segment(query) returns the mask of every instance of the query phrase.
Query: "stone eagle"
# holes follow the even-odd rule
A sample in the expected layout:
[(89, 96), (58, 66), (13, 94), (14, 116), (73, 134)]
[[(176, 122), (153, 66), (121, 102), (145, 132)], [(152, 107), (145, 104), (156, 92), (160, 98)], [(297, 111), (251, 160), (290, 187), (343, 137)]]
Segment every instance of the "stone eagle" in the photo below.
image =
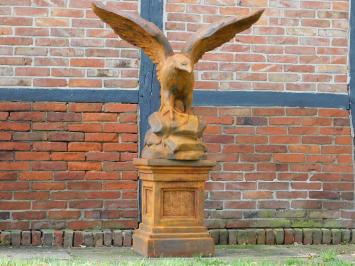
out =
[(99, 3), (93, 3), (93, 10), (100, 19), (111, 26), (116, 34), (129, 43), (142, 49), (147, 56), (157, 65), (157, 77), (160, 82), (161, 88), (161, 104), (160, 111), (163, 113), (169, 112), (171, 121), (173, 120), (175, 112), (191, 114), (193, 88), (194, 86), (194, 77), (193, 70), (194, 66), (205, 53), (214, 49), (229, 41), (238, 33), (250, 28), (261, 16), (264, 10), (260, 10), (249, 16), (240, 18), (234, 17), (227, 17), (221, 20), (201, 28), (188, 40), (180, 53), (175, 53), (161, 30), (154, 24), (136, 15), (116, 10), (110, 9)]

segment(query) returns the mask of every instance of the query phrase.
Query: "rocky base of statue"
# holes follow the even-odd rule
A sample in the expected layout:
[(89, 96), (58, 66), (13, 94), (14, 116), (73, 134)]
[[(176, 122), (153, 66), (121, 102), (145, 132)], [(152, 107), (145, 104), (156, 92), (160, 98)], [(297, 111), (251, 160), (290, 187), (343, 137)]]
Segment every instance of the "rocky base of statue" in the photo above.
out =
[(206, 146), (202, 142), (202, 134), (205, 128), (205, 124), (201, 123), (198, 117), (192, 114), (181, 113), (179, 112), (174, 112), (174, 120), (171, 119), (169, 112), (154, 112), (149, 118), (150, 129), (145, 136), (145, 145), (142, 154), (142, 158), (151, 159), (162, 159), (185, 160), (196, 160), (205, 159)]

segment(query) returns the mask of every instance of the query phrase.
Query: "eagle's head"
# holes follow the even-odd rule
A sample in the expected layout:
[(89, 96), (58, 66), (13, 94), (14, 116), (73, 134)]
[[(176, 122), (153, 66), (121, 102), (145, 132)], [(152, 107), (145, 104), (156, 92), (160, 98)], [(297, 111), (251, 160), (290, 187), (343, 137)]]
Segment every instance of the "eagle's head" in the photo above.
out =
[(190, 59), (190, 58), (183, 54), (175, 54), (168, 58), (169, 63), (177, 70), (180, 71), (184, 71), (190, 73), (192, 73), (193, 69), (193, 65)]

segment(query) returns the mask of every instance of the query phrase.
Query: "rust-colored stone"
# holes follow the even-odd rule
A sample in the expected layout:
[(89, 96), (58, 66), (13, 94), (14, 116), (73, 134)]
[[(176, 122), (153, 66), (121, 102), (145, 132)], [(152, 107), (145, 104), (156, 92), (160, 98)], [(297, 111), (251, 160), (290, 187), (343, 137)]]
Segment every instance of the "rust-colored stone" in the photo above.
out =
[(134, 231), (133, 238), (133, 249), (137, 252), (145, 256), (151, 257), (194, 256), (200, 255), (205, 256), (210, 256), (214, 254), (214, 245), (213, 241), (204, 225), (204, 184), (208, 177), (209, 170), (214, 166), (213, 162), (203, 160), (190, 162), (159, 159), (137, 159), (133, 162), (139, 170), (139, 175), (142, 181), (142, 222), (137, 230)]
[(157, 66), (157, 76), (161, 86), (161, 105), (159, 111), (152, 114), (149, 120), (150, 128), (145, 137), (145, 146), (142, 153), (142, 158), (156, 158), (186, 160), (194, 160), (203, 159), (206, 149), (201, 139), (204, 128), (197, 116), (192, 114), (192, 100), (194, 84), (194, 75), (193, 70), (194, 66), (205, 53), (218, 47), (232, 39), (236, 34), (249, 28), (258, 21), (264, 10), (260, 10), (249, 16), (240, 18), (234, 17), (228, 17), (214, 23), (207, 27), (203, 27), (190, 38), (180, 53), (175, 54), (168, 40), (157, 26), (136, 15), (108, 8), (99, 3), (94, 3), (92, 7), (96, 15), (103, 21), (111, 26), (115, 33), (128, 42), (142, 49)]

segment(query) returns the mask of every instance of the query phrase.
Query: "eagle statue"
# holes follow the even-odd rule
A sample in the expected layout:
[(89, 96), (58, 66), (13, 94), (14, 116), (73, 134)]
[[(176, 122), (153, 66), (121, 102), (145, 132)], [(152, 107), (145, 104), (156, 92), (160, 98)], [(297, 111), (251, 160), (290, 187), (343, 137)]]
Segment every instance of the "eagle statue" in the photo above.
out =
[(236, 34), (249, 28), (259, 20), (265, 10), (260, 10), (248, 16), (240, 18), (234, 17), (226, 17), (216, 22), (201, 28), (187, 41), (181, 52), (175, 53), (161, 30), (154, 24), (134, 14), (108, 8), (100, 3), (93, 3), (92, 8), (96, 15), (107, 24), (124, 40), (137, 47), (141, 48), (157, 67), (157, 77), (161, 86), (160, 92), (161, 102), (159, 111), (152, 114), (149, 118), (150, 129), (145, 135), (145, 144), (142, 154), (143, 158), (186, 160), (196, 160), (204, 158), (206, 150), (205, 146), (202, 142), (202, 134), (205, 127), (192, 112), (192, 103), (194, 83), (194, 66), (205, 53), (218, 47), (232, 39)]

